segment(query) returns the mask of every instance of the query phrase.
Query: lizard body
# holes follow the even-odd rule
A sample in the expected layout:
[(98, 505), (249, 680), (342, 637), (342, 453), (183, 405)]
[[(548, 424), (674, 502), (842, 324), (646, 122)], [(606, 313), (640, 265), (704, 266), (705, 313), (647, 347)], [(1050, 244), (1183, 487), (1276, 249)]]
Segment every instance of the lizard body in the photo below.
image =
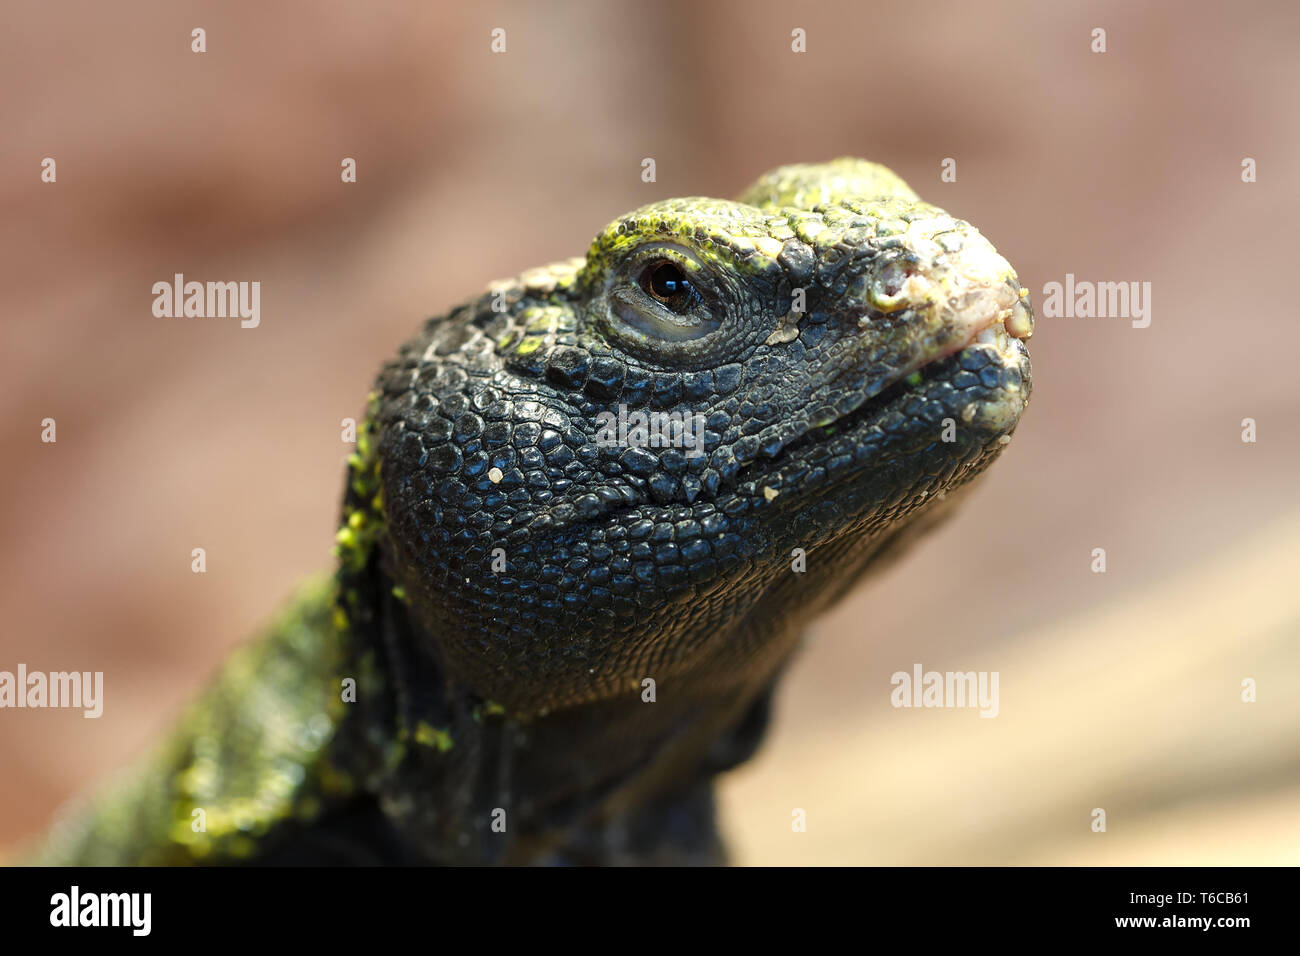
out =
[(598, 235), (585, 258), (530, 271), (428, 322), (380, 372), (348, 471), (336, 577), (310, 586), (265, 638), (240, 651), (150, 764), (53, 828), (40, 860), (85, 863), (715, 863), (724, 859), (713, 821), (712, 778), (751, 755), (763, 735), (771, 690), (808, 620), (949, 512), (963, 487), (1001, 453), (1028, 399), (1031, 307), (1013, 269), (973, 227), (926, 203), (883, 166), (851, 160), (775, 169), (735, 201), (696, 198), (659, 201), (621, 217)]

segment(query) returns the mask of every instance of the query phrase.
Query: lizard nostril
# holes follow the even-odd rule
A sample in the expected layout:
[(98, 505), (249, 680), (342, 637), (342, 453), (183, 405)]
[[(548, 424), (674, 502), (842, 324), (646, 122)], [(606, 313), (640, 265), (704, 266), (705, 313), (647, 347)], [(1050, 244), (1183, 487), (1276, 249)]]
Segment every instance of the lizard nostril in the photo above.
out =
[(884, 295), (892, 297), (897, 295), (902, 289), (908, 276), (908, 270), (900, 263), (891, 263), (882, 271), (879, 281), (879, 288)]
[(892, 312), (907, 304), (913, 280), (918, 274), (909, 264), (901, 260), (895, 260), (884, 265), (876, 274), (869, 289), (868, 298), (871, 305), (882, 312)]

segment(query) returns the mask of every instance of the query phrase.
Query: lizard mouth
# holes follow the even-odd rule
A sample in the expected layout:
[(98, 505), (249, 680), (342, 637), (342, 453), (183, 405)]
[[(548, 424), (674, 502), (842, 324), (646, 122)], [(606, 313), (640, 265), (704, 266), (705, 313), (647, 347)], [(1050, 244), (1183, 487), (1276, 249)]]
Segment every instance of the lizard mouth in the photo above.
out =
[(972, 246), (959, 255), (943, 258), (928, 271), (906, 271), (894, 276), (891, 284), (868, 291), (856, 323), (869, 344), (878, 332), (915, 326), (920, 334), (934, 337), (891, 377), (863, 395), (860, 403), (829, 422), (809, 423), (805, 429), (785, 442), (778, 456), (810, 443), (823, 443), (849, 431), (858, 432), (886, 422), (888, 412), (906, 406), (916, 418), (917, 406), (946, 409), (948, 417), (963, 425), (1002, 430), (1018, 418), (1028, 393), (1028, 355), (1021, 340), (1031, 337), (1035, 323), (1027, 289), (1023, 288), (1007, 262), (987, 244)]
[[(919, 368), (897, 379), (833, 424), (831, 428), (876, 418), (884, 408), (896, 403), (905, 396), (929, 394), (935, 382), (954, 382), (963, 370), (963, 357), (977, 349), (987, 360), (978, 364), (983, 368), (1014, 367), (1027, 360), (1027, 351), (1021, 340), (1029, 335), (1015, 336), (1010, 333), (1001, 317), (994, 317), (985, 324), (981, 324), (967, 341), (954, 345), (923, 363)], [(813, 428), (814, 431), (827, 432), (826, 428)]]
[(1004, 315), (992, 315), (975, 325), (967, 340), (956, 344), (866, 397), (862, 403), (826, 425), (810, 425), (803, 433), (786, 441), (775, 459), (769, 459), (767, 467), (781, 467), (782, 459), (808, 457), (817, 446), (828, 447), (841, 443), (845, 451), (864, 446), (870, 433), (904, 432), (927, 443), (939, 440), (945, 420), (951, 419), (956, 426), (994, 437), (1011, 433), (1031, 393), (1029, 355), (1023, 339), (1029, 337), (1022, 324), (1009, 330)]
[[(943, 288), (949, 294), (928, 305), (935, 322), (954, 331), (945, 346), (920, 356), (914, 366), (901, 372), (897, 378), (831, 425), (842, 427), (878, 416), (881, 410), (908, 394), (929, 392), (933, 382), (953, 380), (954, 385), (965, 367), (959, 356), (971, 349), (986, 351), (985, 362), (966, 363), (982, 369), (991, 367), (988, 363), (1004, 368), (1016, 368), (1027, 363), (1027, 353), (1021, 341), (1033, 336), (1034, 320), (1028, 292), (1012, 274), (1003, 281), (982, 281), (981, 268), (987, 268), (977, 256), (978, 267), (961, 275), (961, 270), (950, 269), (958, 278), (945, 277)], [(915, 285), (909, 295), (901, 289), (897, 297), (914, 301), (929, 299), (934, 282), (912, 275), (904, 283)], [(867, 329), (877, 320), (869, 314), (858, 319), (860, 327)], [(827, 438), (828, 428), (814, 426), (812, 430)], [(981, 383), (991, 388), (995, 384), (986, 373)], [(963, 407), (966, 422), (972, 419)]]

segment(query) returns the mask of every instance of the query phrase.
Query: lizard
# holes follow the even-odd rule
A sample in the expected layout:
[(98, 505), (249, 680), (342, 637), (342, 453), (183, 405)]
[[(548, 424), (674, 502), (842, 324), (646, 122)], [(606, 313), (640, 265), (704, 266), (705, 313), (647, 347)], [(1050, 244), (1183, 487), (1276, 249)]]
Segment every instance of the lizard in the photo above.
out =
[(349, 459), (334, 575), (309, 583), (260, 639), (238, 650), (159, 750), (92, 799), (61, 813), (34, 859), (43, 864), (718, 864), (726, 861), (712, 794), (717, 775), (749, 759), (764, 736), (776, 684), (811, 619), (945, 518), (1007, 444), (1030, 397), (1033, 305), (1011, 266), (975, 227), (923, 201), (898, 175), (878, 164), (847, 158), (773, 169), (733, 201), (698, 197), (657, 201), (619, 217), (596, 236), (585, 257), (527, 271), (428, 321), (380, 371)]

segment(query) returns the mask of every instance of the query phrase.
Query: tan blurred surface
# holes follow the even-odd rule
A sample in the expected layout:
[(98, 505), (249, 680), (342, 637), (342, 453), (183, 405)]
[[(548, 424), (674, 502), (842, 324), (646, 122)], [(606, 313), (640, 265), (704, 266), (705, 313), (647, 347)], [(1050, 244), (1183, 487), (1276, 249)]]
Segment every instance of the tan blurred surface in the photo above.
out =
[[(425, 318), (502, 276), (581, 252), (602, 224), (630, 207), (670, 195), (735, 193), (772, 165), (855, 154), (891, 165), (926, 198), (979, 225), (1036, 293), (1050, 280), (1151, 281), (1152, 326), (1136, 330), (1124, 319), (1041, 319), (1033, 343), (1035, 397), (1011, 448), (952, 524), (817, 625), (784, 688), (770, 746), (725, 786), (726, 826), (741, 862), (1298, 862), (1300, 600), (1296, 595), (1300, 433), (1293, 291), (1300, 135), (1295, 118), (1297, 11), (1292, 4), (818, 4), (807, 10), (780, 3), (543, 5), (256, 4), (12, 2), (0, 38), (0, 424), (5, 466), (0, 482), (0, 668), (105, 670), (106, 713), (97, 721), (66, 711), (0, 711), (0, 847), (42, 828), (60, 801), (142, 750), (231, 648), (267, 619), (299, 576), (327, 565), (342, 478), (339, 419), (357, 414), (376, 367)], [(1001, 671), (1001, 715), (891, 709), (889, 675), (918, 661), (928, 669)], [(262, 324), (153, 318), (151, 285), (173, 275), (262, 282)], [(1241, 678), (1258, 679), (1259, 703), (1239, 703)], [(190, 574), (191, 548), (207, 548), (208, 574)], [(357, 158), (358, 183), (339, 183), (342, 157)], [(791, 808), (809, 810), (808, 833), (790, 833)], [(489, 52), (490, 29), (507, 28), (508, 53)], [(39, 442), (43, 417), (58, 419), (58, 444)], [(1090, 833), (1089, 812), (1108, 808), (1108, 833)], [(1089, 52), (1092, 28), (1108, 30), (1108, 53)], [(43, 157), (58, 160), (58, 183), (39, 182)], [(656, 158), (659, 182), (641, 183), (641, 158)], [(189, 52), (193, 27), (206, 28), (208, 53)], [(1244, 417), (1258, 420), (1259, 443), (1240, 442)], [(1094, 547), (1107, 549), (1108, 573), (1089, 572)], [(793, 27), (807, 30), (807, 54), (789, 51)], [(1258, 160), (1259, 182), (1240, 181), (1245, 156)], [(943, 158), (957, 159), (957, 182), (939, 182)]]
[[(1289, 586), (1300, 577), (1300, 507), (1196, 568), (1155, 587), (951, 661), (958, 670), (981, 658), (1000, 673), (998, 716), (983, 720), (976, 711), (892, 709), (882, 693), (894, 669), (912, 670), (905, 651), (892, 647), (857, 674), (867, 695), (864, 715), (838, 731), (778, 721), (770, 753), (732, 776), (726, 796), (726, 817), (746, 862), (906, 864), (1099, 864), (1300, 863), (1300, 756), (1294, 743), (1300, 736), (1300, 594)], [(820, 643), (791, 677), (790, 698), (817, 693)], [(1256, 679), (1260, 699), (1242, 704), (1240, 677)], [(794, 834), (789, 825), (795, 806), (808, 813), (808, 831)], [(1105, 836), (1089, 829), (1096, 807), (1106, 810)]]

